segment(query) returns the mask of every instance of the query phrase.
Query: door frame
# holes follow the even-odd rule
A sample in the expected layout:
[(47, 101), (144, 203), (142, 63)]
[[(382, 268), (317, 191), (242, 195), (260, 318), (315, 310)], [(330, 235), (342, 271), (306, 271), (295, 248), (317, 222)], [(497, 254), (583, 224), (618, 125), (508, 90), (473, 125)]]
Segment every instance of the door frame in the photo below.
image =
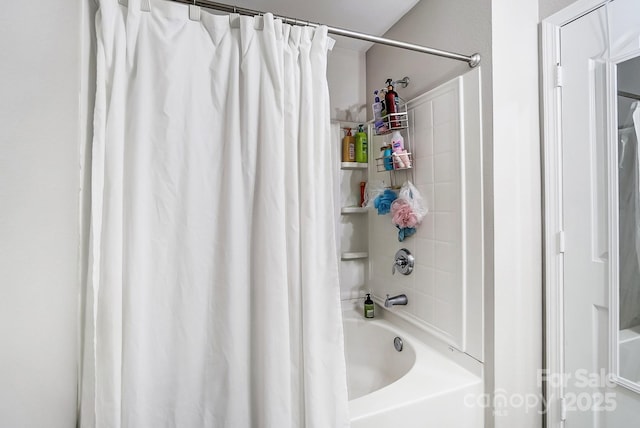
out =
[(547, 428), (564, 428), (565, 413), (562, 408), (564, 366), (564, 316), (563, 312), (564, 274), (564, 248), (562, 200), (562, 139), (561, 94), (562, 74), (558, 67), (560, 63), (560, 31), (563, 26), (610, 2), (612, 0), (579, 0), (541, 22), (541, 70), (542, 78), (541, 91), (543, 115), (542, 143), (543, 197), (543, 251), (544, 311), (543, 323), (544, 371), (538, 378), (542, 383), (546, 403), (544, 418)]

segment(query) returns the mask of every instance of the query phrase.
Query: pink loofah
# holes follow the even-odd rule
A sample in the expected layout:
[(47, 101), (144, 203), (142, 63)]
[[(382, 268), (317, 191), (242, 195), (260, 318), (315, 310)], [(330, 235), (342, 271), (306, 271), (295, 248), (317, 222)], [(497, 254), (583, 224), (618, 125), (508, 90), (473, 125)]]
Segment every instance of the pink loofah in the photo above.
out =
[(415, 228), (418, 224), (418, 219), (411, 206), (406, 200), (402, 199), (397, 199), (392, 203), (391, 207), (391, 211), (393, 219), (393, 223), (402, 228)]

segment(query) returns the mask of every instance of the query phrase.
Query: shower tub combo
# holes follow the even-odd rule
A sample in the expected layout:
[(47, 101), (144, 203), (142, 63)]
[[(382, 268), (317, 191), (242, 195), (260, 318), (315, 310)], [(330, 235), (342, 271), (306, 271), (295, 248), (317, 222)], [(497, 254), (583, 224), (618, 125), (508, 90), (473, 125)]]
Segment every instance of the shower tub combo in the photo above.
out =
[(404, 428), (453, 427), (479, 428), (483, 426), (484, 409), (477, 405), (477, 398), (484, 392), (481, 379), (385, 319), (364, 319), (360, 313), (354, 310), (345, 310), (343, 314), (349, 403), (352, 428), (379, 428), (400, 427)]

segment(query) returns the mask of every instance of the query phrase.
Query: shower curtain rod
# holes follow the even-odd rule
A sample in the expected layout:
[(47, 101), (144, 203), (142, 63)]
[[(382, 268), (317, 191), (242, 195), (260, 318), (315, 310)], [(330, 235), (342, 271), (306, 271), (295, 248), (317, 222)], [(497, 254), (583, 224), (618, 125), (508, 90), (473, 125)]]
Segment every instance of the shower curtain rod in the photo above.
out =
[[(469, 66), (473, 68), (480, 64), (481, 56), (477, 53), (473, 54), (469, 56), (409, 43), (385, 38), (336, 27), (328, 26), (328, 33), (371, 42), (414, 51), (456, 60), (467, 62)], [(175, 2), (203, 7), (231, 13), (237, 13), (241, 15), (247, 15), (252, 16), (265, 14), (263, 12), (216, 2), (208, 0), (169, 0)], [(300, 25), (314, 27), (318, 27), (322, 24), (315, 23), (300, 19), (273, 15), (277, 18), (290, 25)]]
[(618, 91), (618, 96), (621, 96), (627, 98), (638, 100), (640, 100), (640, 95), (635, 94), (633, 93), (622, 91)]

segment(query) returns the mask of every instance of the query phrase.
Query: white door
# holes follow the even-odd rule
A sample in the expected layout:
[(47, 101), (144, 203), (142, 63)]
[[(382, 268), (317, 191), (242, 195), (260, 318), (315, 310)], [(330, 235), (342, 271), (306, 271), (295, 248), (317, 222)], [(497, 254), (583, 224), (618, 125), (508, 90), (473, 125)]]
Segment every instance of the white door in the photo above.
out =
[(605, 52), (607, 40), (603, 36), (606, 20), (604, 8), (600, 8), (561, 28), (562, 112), (562, 160), (564, 244), (564, 313), (565, 345), (564, 360), (566, 380), (565, 385), (566, 428), (604, 427), (602, 418), (606, 412), (596, 410), (594, 405), (599, 403), (602, 409), (611, 403), (605, 403), (605, 399), (612, 400), (605, 388), (585, 386), (580, 380), (583, 374), (588, 377), (596, 375), (598, 382), (601, 372), (604, 382), (608, 364), (607, 356), (608, 320), (608, 268), (607, 264), (608, 236), (606, 212), (607, 202), (606, 172), (607, 160), (603, 128), (597, 116), (604, 112), (597, 108), (602, 99), (596, 89), (604, 87), (600, 72), (605, 66), (600, 59)]
[[(586, 428), (590, 427), (613, 428), (640, 427), (640, 396), (607, 381), (608, 369), (608, 226), (607, 211), (608, 203), (606, 118), (604, 92), (606, 87), (604, 58), (608, 53), (607, 11), (601, 7), (560, 28), (561, 97), (561, 142), (562, 218), (564, 237), (560, 236), (560, 251), (564, 251), (563, 327), (564, 345), (564, 426), (568, 428)], [(551, 421), (550, 426), (561, 426), (560, 421)]]

